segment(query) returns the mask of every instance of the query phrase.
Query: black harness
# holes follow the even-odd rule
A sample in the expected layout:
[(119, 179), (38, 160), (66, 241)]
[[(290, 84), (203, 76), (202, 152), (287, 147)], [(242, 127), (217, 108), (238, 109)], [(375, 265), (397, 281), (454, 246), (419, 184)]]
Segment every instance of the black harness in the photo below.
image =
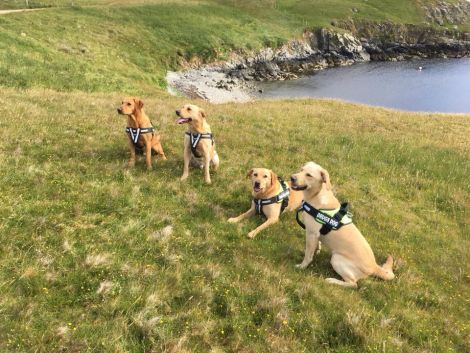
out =
[(307, 202), (303, 201), (302, 206), (297, 210), (296, 217), (297, 223), (305, 230), (305, 224), (301, 221), (299, 216), (300, 212), (304, 211), (315, 219), (315, 221), (323, 225), (320, 230), (320, 234), (324, 235), (328, 234), (331, 230), (337, 230), (346, 224), (341, 222), (345, 214), (352, 218), (352, 214), (348, 213), (349, 207), (349, 203), (342, 203), (338, 212), (332, 216), (330, 216), (320, 210), (315, 208)]
[(282, 203), (280, 212), (281, 214), (288, 205), (289, 199), (289, 191), (288, 187), (286, 183), (282, 178), (278, 177), (278, 179), (281, 185), (282, 189), (282, 191), (277, 195), (273, 197), (266, 199), (253, 199), (254, 205), (255, 203), (256, 214), (264, 214), (262, 211), (263, 206), (282, 202)]
[(197, 158), (200, 158), (201, 156), (197, 151), (197, 147), (201, 139), (211, 139), (212, 143), (213, 146), (214, 142), (213, 133), (204, 133), (200, 134), (200, 133), (193, 134), (189, 132), (186, 132), (186, 135), (190, 136), (190, 141), (192, 154)]
[(154, 129), (153, 127), (145, 128), (134, 128), (128, 127), (127, 126), (126, 131), (129, 135), (132, 141), (135, 146), (139, 146), (139, 138), (141, 134), (151, 133), (153, 134), (154, 133)]

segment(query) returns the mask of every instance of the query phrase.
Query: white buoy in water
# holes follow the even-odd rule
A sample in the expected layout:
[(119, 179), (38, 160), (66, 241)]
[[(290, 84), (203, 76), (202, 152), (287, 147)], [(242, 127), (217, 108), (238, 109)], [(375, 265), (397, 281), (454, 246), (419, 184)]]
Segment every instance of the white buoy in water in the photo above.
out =
[(422, 71), (423, 69), (422, 65), (421, 67), (420, 65), (418, 68), (419, 71)]

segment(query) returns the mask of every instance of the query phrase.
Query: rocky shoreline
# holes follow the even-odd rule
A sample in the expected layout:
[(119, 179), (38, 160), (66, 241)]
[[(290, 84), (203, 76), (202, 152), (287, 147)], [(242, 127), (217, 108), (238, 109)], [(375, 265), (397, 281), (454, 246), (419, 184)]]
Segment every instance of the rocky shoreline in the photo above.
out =
[(256, 87), (255, 82), (260, 81), (296, 79), (301, 75), (311, 74), (317, 71), (332, 67), (350, 65), (357, 62), (378, 61), (397, 61), (428, 58), (458, 58), (470, 55), (470, 33), (463, 33), (455, 30), (438, 30), (431, 26), (399, 25), (388, 23), (378, 23), (345, 21), (332, 23), (335, 29), (323, 28), (313, 31), (306, 31), (300, 39), (295, 39), (276, 49), (266, 48), (256, 53), (237, 55), (227, 62), (205, 65), (182, 72), (172, 72), (168, 74), (167, 79), (170, 92), (183, 94), (191, 98), (201, 98), (215, 103), (234, 102), (245, 102), (251, 100)]

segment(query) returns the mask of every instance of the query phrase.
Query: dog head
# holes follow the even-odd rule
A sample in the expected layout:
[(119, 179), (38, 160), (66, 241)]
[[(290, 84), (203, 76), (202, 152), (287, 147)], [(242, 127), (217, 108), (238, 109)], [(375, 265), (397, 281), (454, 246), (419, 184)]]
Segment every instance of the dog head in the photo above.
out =
[(271, 170), (263, 168), (254, 168), (248, 171), (247, 176), (251, 180), (252, 184), (252, 189), (255, 194), (264, 193), (272, 188), (275, 184), (277, 179), (277, 175)]
[(317, 164), (313, 162), (308, 162), (303, 166), (299, 172), (291, 176), (291, 185), (292, 189), (297, 190), (310, 190), (314, 192), (319, 192), (325, 183), (327, 189), (331, 191), (331, 184), (329, 174), (326, 170)]
[(176, 121), (177, 124), (185, 124), (187, 123), (191, 125), (196, 126), (202, 124), (202, 123), (206, 116), (204, 110), (195, 105), (190, 104), (186, 104), (180, 109), (175, 111), (178, 118)]
[(126, 97), (122, 100), (121, 106), (117, 109), (118, 113), (122, 115), (132, 115), (139, 111), (143, 109), (144, 104), (142, 100), (138, 98)]

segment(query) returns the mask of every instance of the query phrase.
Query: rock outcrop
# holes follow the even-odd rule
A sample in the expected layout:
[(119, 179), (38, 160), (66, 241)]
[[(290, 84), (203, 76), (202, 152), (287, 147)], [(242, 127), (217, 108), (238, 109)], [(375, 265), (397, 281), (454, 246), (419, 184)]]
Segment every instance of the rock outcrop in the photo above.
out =
[(207, 65), (181, 73), (171, 73), (168, 80), (169, 86), (186, 95), (206, 99), (214, 102), (241, 101), (249, 101), (250, 82), (257, 81), (294, 79), (300, 75), (307, 74), (330, 67), (350, 65), (356, 62), (372, 61), (397, 61), (418, 58), (452, 57), (456, 58), (470, 55), (470, 34), (453, 29), (437, 30), (433, 26), (399, 25), (392, 23), (381, 23), (344, 21), (334, 23), (338, 30), (324, 28), (304, 33), (302, 38), (293, 40), (278, 48), (266, 48), (256, 53), (234, 55), (231, 60), (222, 63)]
[(458, 25), (463, 23), (468, 20), (468, 17), (470, 13), (470, 1), (466, 0), (461, 0), (455, 3), (449, 3), (445, 1), (438, 1), (437, 3), (429, 4), (423, 4), (422, 6), (426, 14), (428, 22), (437, 24), (441, 26), (448, 24)]
[(365, 51), (370, 55), (370, 59), (376, 61), (388, 61), (407, 60), (417, 58), (433, 58), (440, 57), (444, 58), (449, 57), (456, 58), (470, 55), (470, 34), (448, 29), (444, 30), (437, 30), (432, 27), (426, 27), (414, 25), (399, 25), (391, 23), (382, 23), (360, 22), (345, 21), (338, 24), (341, 28), (347, 30), (360, 39)]

